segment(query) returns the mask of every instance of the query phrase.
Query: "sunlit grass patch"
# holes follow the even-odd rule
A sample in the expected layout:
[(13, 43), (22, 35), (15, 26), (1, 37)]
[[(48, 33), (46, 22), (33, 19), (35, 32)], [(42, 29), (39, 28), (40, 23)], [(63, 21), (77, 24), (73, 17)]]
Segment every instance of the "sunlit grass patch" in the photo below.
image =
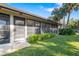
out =
[(38, 44), (48, 46), (57, 46), (57, 44), (53, 42), (49, 42), (45, 41), (46, 42), (42, 41), (44, 42), (40, 41), (39, 40)]
[(79, 49), (79, 42), (66, 42), (71, 45), (75, 48)]
[(74, 33), (77, 35), (79, 35), (79, 33)]
[(31, 44), (31, 47), (40, 48), (45, 48), (45, 46), (37, 44), (33, 44), (32, 46)]

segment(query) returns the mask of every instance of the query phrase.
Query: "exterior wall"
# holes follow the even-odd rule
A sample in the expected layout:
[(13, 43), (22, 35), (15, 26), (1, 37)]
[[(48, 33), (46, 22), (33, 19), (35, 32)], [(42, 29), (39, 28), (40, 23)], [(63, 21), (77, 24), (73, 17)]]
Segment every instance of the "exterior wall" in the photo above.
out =
[(50, 33), (51, 32), (50, 29), (50, 25), (48, 24), (43, 23), (41, 24), (43, 33)]
[[(17, 38), (19, 39), (15, 38), (15, 35), (19, 35), (20, 35), (20, 34), (16, 32), (15, 34), (15, 28), (17, 27), (18, 29), (16, 31), (19, 31), (19, 29), (15, 24), (14, 26), (14, 16), (12, 15), (10, 15), (10, 43), (13, 43), (19, 41), (23, 42), (21, 41), (26, 42), (27, 34), (27, 25), (26, 27), (27, 22), (25, 22), (25, 26), (20, 26), (23, 27), (25, 32), (24, 31), (23, 38)], [(25, 18), (25, 20), (26, 20), (26, 19)], [(16, 33), (17, 33), (18, 34), (16, 34)], [(24, 35), (25, 35), (25, 36), (24, 37)]]
[(51, 26), (51, 29), (52, 33), (58, 34), (58, 27), (56, 26)]
[(20, 41), (25, 41), (26, 37), (25, 39), (25, 18), (20, 17), (18, 16), (14, 16), (14, 40), (15, 42)]
[(40, 22), (33, 21), (31, 20), (27, 20), (27, 34), (28, 36), (34, 34), (40, 34), (41, 33), (40, 30)]
[[(39, 22), (31, 20), (28, 20), (27, 23), (27, 34), (28, 36), (33, 34), (37, 34), (48, 33), (52, 33), (57, 34), (58, 32), (58, 28), (57, 27), (50, 24), (42, 23), (44, 22)], [(39, 26), (36, 26), (37, 25)]]
[[(0, 55), (5, 54), (5, 53), (12, 52), (13, 50), (17, 50), (19, 48), (19, 49), (30, 45), (29, 44), (26, 39), (28, 36), (27, 35), (30, 35), (28, 34), (28, 31), (30, 34), (39, 34), (39, 33), (46, 33), (46, 32), (50, 32), (51, 33), (54, 28), (50, 25), (49, 24), (43, 25), (45, 23), (41, 24), (42, 22), (36, 22), (35, 20), (34, 22), (30, 23), (31, 25), (28, 25), (29, 24), (29, 22), (27, 22), (27, 17), (17, 12), (17, 13), (16, 12), (15, 13), (5, 9), (4, 11), (3, 10), (0, 10), (0, 12), (6, 14), (10, 15), (10, 43), (7, 43), (7, 44), (0, 44)], [(25, 37), (22, 39), (17, 41), (16, 43), (15, 40), (14, 36), (15, 34), (14, 34), (14, 28), (16, 27), (14, 26), (14, 16), (21, 16), (24, 17), (26, 20), (25, 20), (25, 33), (24, 34), (25, 34)], [(36, 18), (34, 17), (33, 19)], [(29, 29), (30, 29), (30, 32)], [(52, 30), (50, 31), (50, 30)], [(25, 39), (23, 40), (23, 39)], [(30, 18), (30, 17), (29, 17)], [(19, 34), (18, 35), (19, 35)]]
[(10, 15), (10, 43), (5, 43), (7, 44), (3, 43), (5, 44), (0, 44), (0, 55), (2, 55), (13, 52), (19, 49), (21, 49), (25, 47), (28, 47), (29, 45), (30, 44), (26, 41), (27, 34), (27, 26), (25, 26), (25, 28), (26, 32), (24, 33), (26, 36), (24, 37), (25, 39), (21, 41), (21, 40), (16, 41), (18, 42), (13, 41), (15, 40), (14, 37), (14, 26), (15, 28), (14, 23), (14, 16), (12, 15)]
[[(27, 19), (28, 18), (29, 19), (33, 19), (31, 20), (35, 19), (39, 20), (37, 19), (41, 20), (40, 19), (35, 17), (23, 14), (19, 13), (20, 12), (15, 12), (15, 13), (8, 10), (7, 9), (7, 13), (6, 11), (4, 8), (4, 10), (0, 10), (0, 12), (1, 12), (13, 15), (23, 17)], [(50, 27), (51, 28), (50, 31), (49, 30), (49, 26), (46, 31), (46, 29), (47, 25), (46, 27), (42, 25), (38, 26), (40, 27), (34, 26), (35, 27), (28, 25), (27, 25), (26, 29), (27, 27), (27, 32), (29, 32), (28, 29), (32, 27), (34, 28), (38, 28), (42, 34), (43, 33), (44, 33), (43, 27), (47, 33), (48, 30), (49, 32), (53, 32), (52, 29), (54, 29), (54, 27), (51, 27), (55, 25), (53, 25)], [(55, 28), (56, 30), (57, 28), (58, 27)], [(32, 22), (31, 24), (33, 25)], [(26, 23), (28, 23), (27, 21)], [(40, 30), (41, 29), (43, 30)]]
[(40, 29), (38, 28), (40, 27), (33, 27), (29, 26), (27, 27), (28, 35), (28, 36), (34, 34), (39, 34)]
[[(25, 36), (25, 38), (24, 36), (22, 40), (21, 38), (21, 41), (26, 41), (26, 38), (29, 36), (27, 35), (35, 34), (48, 33), (57, 33), (57, 27), (54, 27), (50, 24), (45, 24), (47, 23), (38, 22), (33, 20), (27, 21), (29, 20), (25, 18), (25, 27), (24, 25), (25, 29), (25, 34), (24, 32)], [(13, 44), (16, 39), (15, 36), (17, 34), (14, 34), (14, 27), (15, 29), (14, 22), (14, 15), (10, 14), (10, 43)], [(20, 41), (20, 39), (19, 37), (18, 41)], [(17, 35), (19, 35), (18, 33)], [(19, 29), (18, 28), (18, 30), (19, 30)]]
[(57, 30), (58, 32), (57, 27), (53, 27), (55, 26), (49, 24), (41, 23), (41, 33), (53, 33), (57, 34)]

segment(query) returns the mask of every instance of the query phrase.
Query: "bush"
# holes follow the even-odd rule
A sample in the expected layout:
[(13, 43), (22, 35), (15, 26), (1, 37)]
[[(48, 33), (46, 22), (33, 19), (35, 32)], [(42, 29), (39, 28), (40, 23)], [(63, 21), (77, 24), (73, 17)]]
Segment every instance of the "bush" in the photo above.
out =
[(50, 39), (56, 36), (54, 35), (56, 34), (47, 33), (43, 33), (45, 34), (41, 34), (39, 38), (39, 40), (43, 40)]
[(43, 34), (34, 34), (28, 37), (28, 42), (31, 43), (36, 43), (38, 41), (43, 40), (50, 39), (56, 36), (54, 35), (56, 34), (45, 33)]
[(31, 43), (36, 43), (39, 37), (38, 33), (36, 36), (35, 34), (28, 37), (28, 42)]
[(76, 33), (70, 28), (62, 28), (64, 29), (60, 29), (59, 32), (60, 35), (72, 35)]

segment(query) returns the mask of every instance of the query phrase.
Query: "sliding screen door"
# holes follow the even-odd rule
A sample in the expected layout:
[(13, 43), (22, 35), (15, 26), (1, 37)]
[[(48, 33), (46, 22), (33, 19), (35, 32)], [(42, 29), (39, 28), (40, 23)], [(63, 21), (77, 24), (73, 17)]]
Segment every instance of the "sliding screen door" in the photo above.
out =
[(15, 27), (14, 31), (14, 35), (15, 41), (21, 40), (25, 39), (25, 19), (20, 17), (14, 17), (14, 25), (15, 23), (14, 29)]
[(0, 44), (9, 43), (10, 41), (10, 25), (9, 27), (10, 23), (10, 19), (9, 15), (4, 14), (0, 13)]

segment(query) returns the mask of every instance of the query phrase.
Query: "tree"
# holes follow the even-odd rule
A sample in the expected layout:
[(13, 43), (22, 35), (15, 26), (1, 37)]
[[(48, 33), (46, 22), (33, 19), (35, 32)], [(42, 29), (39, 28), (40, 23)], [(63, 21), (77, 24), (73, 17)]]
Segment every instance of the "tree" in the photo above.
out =
[(78, 11), (79, 9), (79, 3), (63, 3), (62, 6), (64, 9), (65, 7), (66, 15), (68, 15), (67, 21), (67, 25), (68, 25), (71, 13), (74, 11)]
[(54, 8), (54, 9), (51, 14), (52, 15), (54, 15), (50, 17), (53, 18), (50, 20), (53, 20), (57, 22), (61, 20), (62, 18), (65, 22), (65, 16), (68, 16), (67, 21), (67, 27), (70, 19), (70, 16), (73, 11), (78, 11), (79, 9), (79, 3), (63, 3), (61, 7), (59, 8)]
[(64, 11), (63, 8), (56, 8), (52, 11), (51, 15), (54, 15), (50, 18), (54, 18), (52, 19), (57, 22), (61, 20), (59, 19), (62, 19), (65, 13), (62, 11)]
[(76, 29), (78, 26), (78, 20), (71, 19), (69, 22), (68, 26), (71, 28)]
[(59, 9), (58, 8), (54, 8), (54, 9), (51, 14), (52, 15), (54, 16), (52, 16), (53, 20), (54, 21), (58, 22), (60, 18), (59, 16), (58, 18), (59, 14)]
[(70, 17), (71, 14), (74, 9), (74, 8), (76, 4), (77, 3), (63, 3), (62, 6), (64, 9), (65, 7), (66, 15), (68, 15), (67, 21), (67, 25), (68, 25)]

